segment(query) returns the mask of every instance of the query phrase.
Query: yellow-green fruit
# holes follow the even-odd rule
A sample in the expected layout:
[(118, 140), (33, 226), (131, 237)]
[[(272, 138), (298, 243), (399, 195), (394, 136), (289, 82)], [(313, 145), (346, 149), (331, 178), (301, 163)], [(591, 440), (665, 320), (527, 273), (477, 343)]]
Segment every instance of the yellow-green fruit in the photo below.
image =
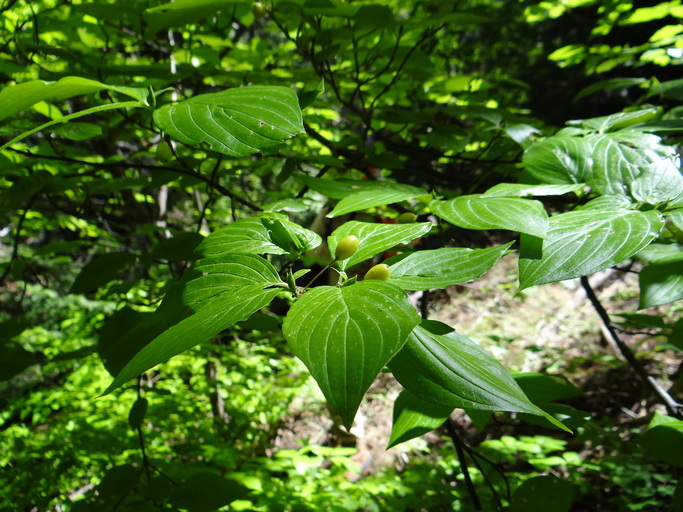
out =
[(402, 224), (414, 223), (417, 219), (417, 217), (414, 213), (410, 212), (406, 212), (401, 214), (398, 218), (398, 222)]
[(266, 7), (260, 2), (254, 2), (251, 9), (253, 14), (256, 19), (260, 19), (266, 16)]
[(373, 280), (388, 281), (391, 273), (391, 270), (389, 266), (385, 264), (378, 264), (371, 268), (365, 275), (364, 280)]
[(355, 235), (351, 235), (341, 239), (336, 248), (335, 255), (335, 261), (344, 260), (349, 258), (355, 254), (359, 246), (359, 240)]
[(155, 153), (157, 160), (162, 163), (166, 163), (170, 162), (173, 158), (173, 153), (171, 148), (169, 144), (164, 141), (157, 145)]

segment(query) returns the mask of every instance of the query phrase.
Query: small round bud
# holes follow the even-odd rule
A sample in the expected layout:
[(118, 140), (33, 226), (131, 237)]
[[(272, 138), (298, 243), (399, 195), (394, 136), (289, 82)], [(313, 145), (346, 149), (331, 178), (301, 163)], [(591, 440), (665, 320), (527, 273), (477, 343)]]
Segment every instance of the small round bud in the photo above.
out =
[(265, 17), (267, 10), (266, 12), (266, 7), (260, 2), (254, 2), (251, 8), (253, 16), (257, 19), (261, 19)]

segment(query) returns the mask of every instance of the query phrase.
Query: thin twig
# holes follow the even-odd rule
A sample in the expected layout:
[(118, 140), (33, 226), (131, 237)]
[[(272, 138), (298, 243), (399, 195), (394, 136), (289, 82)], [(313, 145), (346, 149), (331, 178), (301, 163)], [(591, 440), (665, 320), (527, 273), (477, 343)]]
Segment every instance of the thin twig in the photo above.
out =
[(464, 452), (463, 443), (455, 429), (452, 422), (449, 417), (444, 424), (448, 434), (454, 445), (465, 481), (467, 489), (474, 506), (474, 510), (481, 511), (482, 507), (468, 470), (466, 457)]
[(618, 335), (611, 322), (609, 315), (602, 305), (589, 282), (587, 276), (581, 276), (580, 281), (590, 302), (600, 317), (607, 332), (617, 347), (620, 353), (633, 369), (640, 379), (659, 397), (666, 407), (668, 413), (672, 416), (681, 417), (681, 409), (682, 405), (676, 402), (656, 381), (652, 376), (650, 376), (634, 355), (630, 348)]

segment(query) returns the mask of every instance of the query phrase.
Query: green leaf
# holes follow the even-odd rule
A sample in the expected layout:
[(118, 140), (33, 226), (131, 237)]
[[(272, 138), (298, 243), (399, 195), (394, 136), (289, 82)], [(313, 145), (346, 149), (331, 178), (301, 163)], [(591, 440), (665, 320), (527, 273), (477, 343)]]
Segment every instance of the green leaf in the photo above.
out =
[(549, 375), (537, 373), (514, 374), (514, 378), (529, 399), (535, 403), (540, 402), (548, 402), (581, 396), (583, 392), (567, 380), (564, 376), (556, 375)]
[(632, 182), (654, 164), (664, 164), (675, 157), (675, 148), (659, 144), (661, 138), (655, 135), (624, 130), (617, 132), (588, 137), (593, 148), (592, 167), (585, 180), (587, 184), (600, 194), (624, 194), (629, 192)]
[(137, 429), (141, 427), (145, 416), (147, 411), (148, 403), (147, 398), (139, 397), (134, 403), (130, 410), (128, 418), (128, 422), (129, 426), (133, 429)]
[(145, 106), (141, 101), (129, 101), (127, 102), (121, 102), (102, 105), (79, 111), (45, 123), (29, 130), (21, 133), (0, 147), (0, 151), (46, 128), (75, 119), (96, 113), (118, 109), (137, 108)]
[(169, 500), (173, 507), (195, 512), (210, 512), (218, 509), (236, 500), (245, 498), (248, 494), (249, 490), (233, 479), (225, 478), (216, 473), (205, 471), (193, 475), (173, 489)]
[(554, 512), (568, 512), (574, 500), (574, 486), (569, 482), (552, 475), (548, 476), (538, 476), (527, 480), (515, 490), (511, 501), (510, 512), (547, 512), (550, 508)]
[(323, 286), (312, 289), (297, 300), (288, 313), (283, 326), (283, 333), (295, 355), (302, 360), (318, 384), (330, 404), (341, 416), (344, 425), (349, 429), (363, 396), (377, 375), (403, 344), (414, 326), (419, 323), (419, 316), (410, 303), (404, 291), (390, 284), (378, 281), (366, 281), (342, 288)]
[(107, 85), (93, 80), (77, 77), (65, 77), (55, 82), (51, 82), (40, 80), (34, 80), (7, 87), (0, 91), (0, 120), (7, 118), (41, 101), (59, 102), (72, 97), (89, 94), (103, 90), (111, 90), (131, 97), (141, 102), (145, 102), (148, 94), (147, 89)]
[(387, 449), (420, 436), (437, 428), (444, 423), (453, 411), (453, 407), (433, 404), (418, 398), (404, 389), (395, 400), (393, 411), (393, 421), (391, 434)]
[(276, 219), (280, 226), (287, 232), (287, 236), (296, 241), (302, 252), (317, 248), (322, 241), (319, 235), (296, 224), (271, 214), (238, 220), (213, 232), (197, 247), (196, 252), (203, 257), (219, 256), (231, 253), (256, 254), (285, 254), (289, 251), (274, 242), (272, 230), (268, 230), (262, 219), (267, 219), (271, 222)]
[(552, 196), (561, 195), (581, 189), (585, 185), (581, 183), (576, 183), (564, 185), (535, 185), (519, 184), (501, 183), (487, 190), (483, 195), (487, 197), (515, 197), (538, 196)]
[(673, 160), (666, 159), (655, 162), (647, 167), (631, 185), (631, 194), (638, 201), (654, 205), (664, 203), (675, 199), (683, 195), (683, 175)]
[(163, 107), (154, 111), (154, 120), (158, 127), (180, 142), (191, 145), (207, 143), (211, 149), (228, 156), (241, 157), (278, 146), (281, 142), (303, 131), (302, 117), (295, 92), (288, 88), (277, 86), (247, 86), (197, 96), (173, 105)]
[(655, 120), (662, 116), (662, 109), (658, 107), (651, 107), (640, 110), (625, 112), (621, 112), (607, 116), (569, 122), (573, 125), (579, 125), (589, 130), (603, 132), (613, 130), (618, 130)]
[(17, 343), (11, 341), (0, 339), (0, 382), (6, 381), (14, 377), (31, 366), (38, 363), (35, 352), (25, 350), (22, 346)]
[(137, 258), (137, 256), (127, 251), (103, 254), (97, 256), (83, 267), (70, 288), (69, 293), (88, 293), (96, 290), (105, 284), (117, 278), (122, 270), (130, 266)]
[(185, 273), (181, 281), (172, 286), (156, 312), (122, 335), (123, 339), (108, 356), (116, 361), (117, 353), (131, 351), (130, 345), (134, 346), (133, 354), (102, 395), (106, 395), (132, 378), (160, 363), (216, 335), (236, 322), (247, 319), (251, 314), (268, 304), (279, 290), (266, 288), (281, 282), (277, 273), (270, 263), (257, 256), (246, 254), (226, 254), (218, 258), (201, 260)]
[(680, 468), (683, 467), (683, 421), (676, 421), (662, 424), (650, 429), (636, 441), (647, 450), (648, 454), (657, 459)]
[(543, 182), (553, 184), (576, 184), (586, 182), (586, 177), (590, 172), (592, 160), (592, 145), (587, 139), (567, 136), (556, 136), (539, 141), (527, 148), (523, 156), (523, 163), (524, 169), (536, 178)]
[(391, 259), (387, 261), (391, 269), (391, 274), (389, 282), (404, 289), (413, 290), (427, 290), (433, 288), (445, 288), (450, 285), (470, 282), (480, 277), (490, 269), (512, 244), (510, 243), (486, 249), (454, 248), (445, 248), (433, 250), (426, 250), (413, 253), (395, 263)]
[[(339, 179), (335, 180), (316, 178), (298, 173), (297, 178), (304, 182), (310, 188), (332, 199), (342, 199), (351, 194), (362, 192), (381, 192), (386, 186), (387, 182)], [(410, 190), (415, 187), (409, 187)]]
[(155, 34), (160, 30), (169, 27), (179, 27), (194, 23), (222, 11), (235, 9), (236, 4), (243, 3), (251, 3), (244, 0), (175, 0), (175, 1), (147, 9), (144, 13), (144, 18), (147, 23), (146, 30), (148, 34)]
[(646, 266), (639, 272), (639, 282), (640, 290), (639, 309), (665, 304), (683, 299), (683, 261), (677, 261)]
[(420, 399), (437, 404), (478, 410), (524, 412), (545, 417), (554, 424), (563, 428), (559, 423), (530, 401), (506, 369), (488, 353), (465, 336), (455, 331), (447, 325), (431, 321), (423, 321), (421, 326), (416, 327), (401, 350), (389, 363), (389, 367), (401, 385)]
[(359, 247), (355, 254), (349, 259), (340, 261), (337, 264), (341, 270), (352, 266), (400, 244), (406, 244), (417, 238), (427, 234), (433, 226), (431, 222), (423, 223), (401, 224), (386, 224), (368, 223), (356, 221), (348, 221), (338, 228), (328, 237), (328, 243), (331, 254), (335, 254), (336, 247), (340, 240), (354, 234), (359, 240)]
[(520, 277), (520, 290), (535, 285), (580, 277), (615, 265), (634, 255), (657, 237), (664, 224), (662, 217), (657, 211), (610, 210), (589, 210), (564, 213), (551, 218), (547, 236), (542, 245), (542, 257), (538, 259), (526, 258), (527, 245), (537, 243), (534, 239), (521, 235), (521, 255), (519, 263)]
[(479, 195), (466, 195), (447, 201), (438, 201), (431, 204), (433, 212), (440, 217), (457, 226), (469, 229), (485, 230), (492, 229), (504, 229), (532, 235), (543, 238), (548, 228), (548, 218), (542, 203), (534, 200), (504, 197), (491, 197)]
[(367, 209), (378, 206), (396, 203), (426, 194), (428, 192), (421, 188), (394, 183), (384, 183), (381, 188), (370, 190), (363, 190), (352, 193), (343, 198), (327, 216), (331, 218), (353, 212)]

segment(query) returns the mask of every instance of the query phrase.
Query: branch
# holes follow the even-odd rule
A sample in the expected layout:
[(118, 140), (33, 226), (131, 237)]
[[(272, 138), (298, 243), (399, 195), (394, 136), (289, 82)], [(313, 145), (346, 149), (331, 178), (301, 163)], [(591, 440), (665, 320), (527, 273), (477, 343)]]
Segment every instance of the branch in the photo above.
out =
[(682, 405), (676, 402), (656, 381), (652, 376), (650, 376), (634, 355), (630, 348), (618, 335), (611, 322), (609, 315), (600, 302), (586, 276), (581, 276), (580, 281), (588, 298), (596, 311), (600, 317), (607, 332), (616, 345), (622, 355), (645, 385), (649, 387), (661, 400), (664, 404), (669, 414), (676, 417), (681, 417), (680, 410)]
[(465, 459), (464, 445), (454, 427), (452, 422), (449, 417), (444, 424), (448, 434), (452, 441), (456, 450), (461, 469), (464, 477), (467, 489), (473, 503), (474, 510), (479, 511), (483, 510), (468, 470), (466, 458)]

